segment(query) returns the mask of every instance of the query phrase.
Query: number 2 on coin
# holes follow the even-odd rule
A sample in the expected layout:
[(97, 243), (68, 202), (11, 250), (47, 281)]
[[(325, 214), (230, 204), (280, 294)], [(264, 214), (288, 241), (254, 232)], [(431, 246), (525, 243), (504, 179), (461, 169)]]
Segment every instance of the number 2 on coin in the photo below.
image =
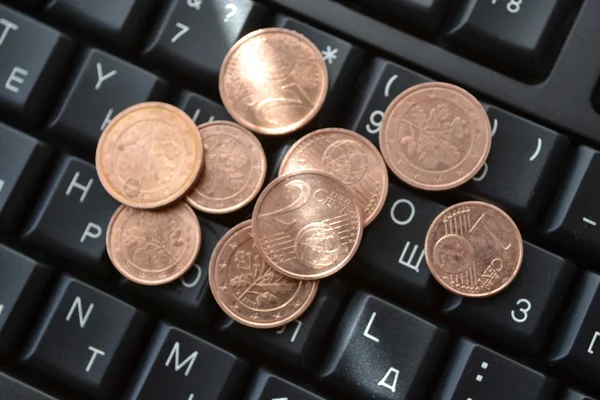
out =
[(299, 189), (298, 196), (288, 205), (277, 210), (260, 215), (259, 217), (272, 219), (275, 222), (284, 226), (286, 232), (297, 220), (294, 218), (287, 222), (279, 217), (285, 214), (289, 213), (301, 207), (308, 202), (311, 191), (310, 186), (305, 181), (299, 180), (294, 180), (284, 185), (288, 193), (294, 189)]
[(264, 99), (257, 104), (256, 109), (258, 116), (265, 121), (275, 124), (279, 124), (281, 121), (274, 120), (269, 117), (269, 113), (273, 108), (278, 107), (293, 105), (309, 108), (313, 107), (310, 100), (302, 88), (297, 83), (289, 83), (291, 84), (282, 85), (281, 88), (282, 92), (288, 94), (286, 97), (273, 97)]

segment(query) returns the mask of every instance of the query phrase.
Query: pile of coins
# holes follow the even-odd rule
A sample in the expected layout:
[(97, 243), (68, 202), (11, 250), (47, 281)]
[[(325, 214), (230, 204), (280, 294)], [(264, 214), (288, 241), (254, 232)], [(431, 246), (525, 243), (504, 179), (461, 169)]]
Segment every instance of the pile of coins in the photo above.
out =
[[(281, 163), (278, 176), (262, 190), (267, 169), (265, 153), (255, 134), (277, 136), (299, 131), (318, 114), (326, 98), (328, 83), (327, 68), (317, 47), (304, 36), (281, 27), (258, 30), (238, 40), (224, 59), (218, 80), (222, 103), (236, 122), (214, 121), (196, 127), (188, 115), (171, 105), (154, 102), (140, 104), (124, 110), (107, 126), (98, 144), (95, 163), (105, 190), (121, 203), (107, 229), (107, 252), (116, 269), (130, 280), (143, 285), (161, 285), (177, 279), (191, 267), (201, 248), (201, 229), (194, 210), (212, 214), (230, 213), (246, 206), (257, 196), (251, 219), (231, 228), (216, 245), (209, 264), (209, 286), (218, 304), (227, 315), (245, 325), (258, 328), (277, 328), (299, 317), (313, 302), (320, 279), (333, 275), (347, 265), (359, 248), (364, 228), (378, 216), (388, 195), (388, 168), (402, 181), (421, 190), (448, 190), (471, 180), (485, 162), (491, 146), (491, 127), (481, 104), (471, 94), (451, 84), (428, 83), (411, 87), (396, 98), (385, 112), (380, 133), (381, 152), (368, 140), (353, 131), (329, 127), (305, 135), (292, 146)], [(522, 244), (518, 230), (508, 215), (494, 206), (479, 202), (465, 202), (446, 209), (432, 224), (426, 239), (426, 260), (435, 278), (446, 288), (466, 296), (479, 297), (498, 292), (509, 284), (521, 264)]]

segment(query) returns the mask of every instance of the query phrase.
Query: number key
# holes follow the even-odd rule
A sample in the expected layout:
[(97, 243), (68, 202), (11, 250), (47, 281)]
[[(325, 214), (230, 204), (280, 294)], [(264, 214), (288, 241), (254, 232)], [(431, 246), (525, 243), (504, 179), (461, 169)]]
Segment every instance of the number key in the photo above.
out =
[(498, 340), (528, 352), (537, 352), (542, 344), (550, 324), (554, 320), (561, 305), (575, 269), (571, 263), (534, 245), (525, 242), (523, 264), (514, 282), (502, 292), (492, 297), (484, 299), (469, 299), (458, 296), (451, 296), (444, 305), (444, 312), (463, 323), (494, 337)]

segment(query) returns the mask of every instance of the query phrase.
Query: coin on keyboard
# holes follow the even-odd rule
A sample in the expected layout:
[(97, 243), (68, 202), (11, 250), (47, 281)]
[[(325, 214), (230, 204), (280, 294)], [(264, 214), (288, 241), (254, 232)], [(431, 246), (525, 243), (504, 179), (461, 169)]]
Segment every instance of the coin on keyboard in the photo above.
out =
[(232, 228), (223, 236), (214, 249), (209, 266), (209, 284), (214, 297), (223, 311), (233, 319), (241, 324), (256, 328), (273, 328), (282, 326), (296, 319), (310, 306), (317, 292), (318, 281), (304, 281), (290, 278), (281, 274), (267, 264), (257, 251), (252, 232), (251, 221), (245, 221)]
[(467, 297), (487, 297), (498, 293), (507, 287), (514, 279), (519, 271), (523, 256), (523, 244), (520, 231), (509, 215), (494, 205), (477, 201), (470, 201), (452, 205), (434, 219), (427, 233), (425, 244), (425, 252), (427, 264), (432, 274), (439, 283), (453, 293)]
[(199, 253), (201, 245), (201, 229), (197, 218), (190, 206), (183, 202), (179, 202), (174, 205), (158, 210), (144, 210), (136, 209), (123, 205), (119, 207), (113, 216), (109, 224), (106, 235), (108, 255), (116, 269), (124, 276), (134, 282), (144, 285), (159, 285), (168, 283), (180, 277), (188, 271), (195, 261)]
[(214, 214), (224, 214), (238, 210), (248, 204), (256, 197), (263, 185), (266, 175), (267, 164), (265, 153), (259, 140), (250, 132), (238, 124), (227, 121), (212, 121), (198, 127), (204, 147), (204, 167), (197, 182), (186, 196), (186, 201), (195, 208), (201, 211)]
[(362, 136), (352, 131), (340, 128), (324, 128), (311, 133), (298, 140), (289, 150), (281, 163), (279, 176), (292, 172), (311, 169), (319, 170), (330, 173), (346, 184), (355, 196), (361, 208), (365, 226), (371, 223), (382, 209), (388, 192), (388, 178), (387, 167), (378, 149), (368, 140)]
[(222, 101), (229, 114), (239, 123), (254, 132), (269, 135), (279, 135), (291, 133), (303, 127), (315, 117), (322, 107), (326, 97), (328, 86), (328, 71), (319, 49), (306, 37), (297, 32), (282, 28), (268, 28), (255, 31), (241, 38), (230, 50), (223, 61), (219, 78), (219, 90)]
[(489, 154), (492, 139), (489, 119), (480, 102), (464, 89), (448, 83), (430, 82), (413, 86), (396, 97), (385, 111), (379, 135), (380, 148), (387, 165), (398, 178), (408, 184), (419, 189), (435, 191), (445, 190), (460, 186), (474, 177), (483, 166)]
[(325, 172), (313, 170), (295, 172), (277, 178), (266, 187), (257, 200), (252, 217), (252, 229), (258, 251), (269, 264), (283, 274), (296, 279), (320, 279), (335, 273), (348, 263), (358, 249), (363, 234), (363, 221), (361, 208), (351, 190), (337, 178)]
[(100, 181), (109, 194), (118, 201), (131, 207), (143, 209), (152, 209), (168, 205), (182, 198), (197, 180), (203, 164), (203, 148), (200, 136), (194, 123), (189, 116), (179, 109), (169, 104), (157, 102), (146, 102), (128, 108), (117, 115), (105, 129), (99, 141), (96, 152), (96, 164)]

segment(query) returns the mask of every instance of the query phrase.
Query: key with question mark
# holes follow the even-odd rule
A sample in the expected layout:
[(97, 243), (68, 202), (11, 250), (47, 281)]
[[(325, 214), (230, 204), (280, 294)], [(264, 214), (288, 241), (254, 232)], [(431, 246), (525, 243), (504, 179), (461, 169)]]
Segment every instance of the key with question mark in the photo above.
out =
[(226, 23), (237, 13), (238, 9), (236, 5), (230, 3), (225, 6), (225, 8), (229, 11), (226, 15), (224, 21)]

